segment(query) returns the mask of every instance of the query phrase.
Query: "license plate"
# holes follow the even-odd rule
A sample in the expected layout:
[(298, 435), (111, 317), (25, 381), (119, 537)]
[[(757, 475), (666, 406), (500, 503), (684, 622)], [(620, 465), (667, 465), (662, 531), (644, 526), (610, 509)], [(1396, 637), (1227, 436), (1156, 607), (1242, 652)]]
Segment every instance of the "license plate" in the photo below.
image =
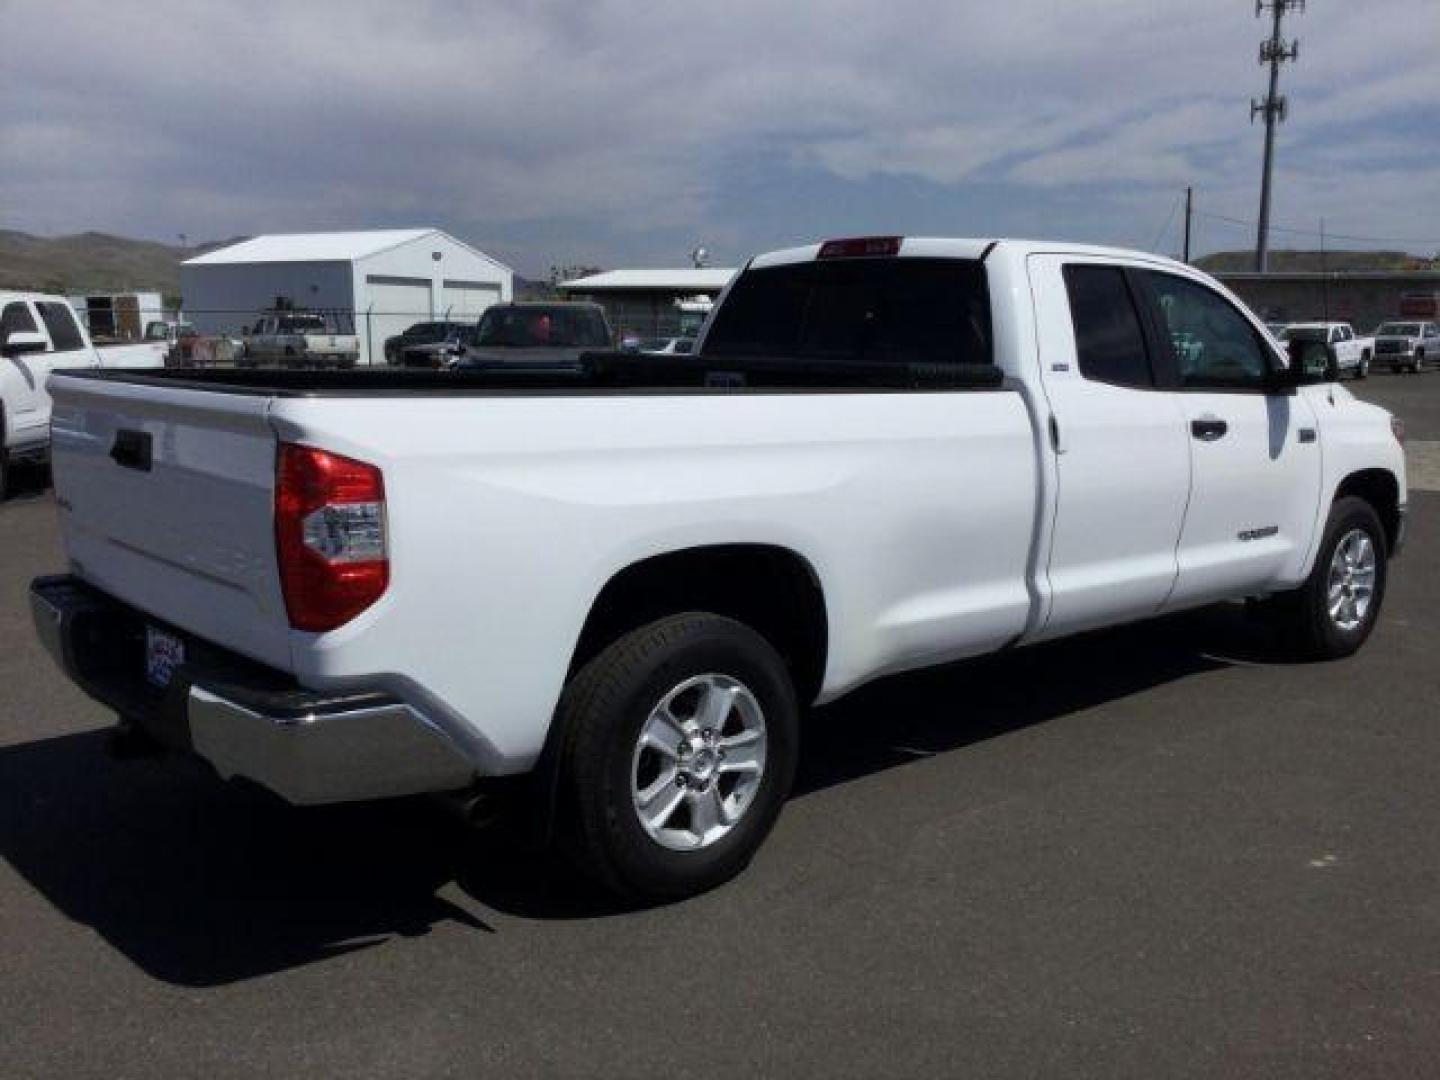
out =
[(169, 685), (177, 668), (184, 663), (185, 655), (184, 641), (174, 635), (147, 625), (146, 632), (146, 677), (151, 684), (163, 688)]

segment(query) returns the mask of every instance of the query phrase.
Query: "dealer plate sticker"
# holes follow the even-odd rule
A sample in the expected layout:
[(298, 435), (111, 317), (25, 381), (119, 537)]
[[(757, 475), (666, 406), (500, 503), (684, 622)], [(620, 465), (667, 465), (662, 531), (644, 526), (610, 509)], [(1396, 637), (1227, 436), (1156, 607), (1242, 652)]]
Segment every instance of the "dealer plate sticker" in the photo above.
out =
[(175, 670), (184, 663), (185, 655), (184, 642), (176, 636), (157, 629), (151, 626), (146, 626), (146, 676), (149, 682), (158, 687), (166, 687), (171, 683)]

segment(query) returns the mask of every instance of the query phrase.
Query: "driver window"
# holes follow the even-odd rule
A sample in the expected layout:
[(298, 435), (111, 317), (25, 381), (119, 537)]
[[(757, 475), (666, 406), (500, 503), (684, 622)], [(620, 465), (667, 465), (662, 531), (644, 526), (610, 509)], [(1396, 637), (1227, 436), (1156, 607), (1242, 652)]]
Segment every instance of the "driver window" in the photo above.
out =
[(1156, 271), (1149, 271), (1150, 283), (1174, 352), (1181, 386), (1199, 388), (1264, 389), (1272, 366), (1266, 351), (1251, 325), (1230, 302), (1204, 286), (1185, 278)]

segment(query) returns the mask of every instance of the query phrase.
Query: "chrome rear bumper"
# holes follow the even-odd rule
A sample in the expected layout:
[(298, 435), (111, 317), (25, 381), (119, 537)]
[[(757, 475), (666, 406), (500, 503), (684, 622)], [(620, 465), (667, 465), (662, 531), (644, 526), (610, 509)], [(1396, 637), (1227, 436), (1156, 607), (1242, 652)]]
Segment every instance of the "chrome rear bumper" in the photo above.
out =
[(240, 776), (261, 783), (294, 804), (318, 804), (458, 789), (472, 782), (476, 770), (446, 736), (411, 706), (383, 692), (320, 693), (297, 688), (287, 677), (209, 643), (181, 634), (188, 655), (166, 688), (156, 688), (145, 681), (143, 646), (146, 616), (71, 576), (37, 578), (29, 593), (37, 635), (65, 673), (86, 692), (169, 747), (198, 755), (225, 777)]

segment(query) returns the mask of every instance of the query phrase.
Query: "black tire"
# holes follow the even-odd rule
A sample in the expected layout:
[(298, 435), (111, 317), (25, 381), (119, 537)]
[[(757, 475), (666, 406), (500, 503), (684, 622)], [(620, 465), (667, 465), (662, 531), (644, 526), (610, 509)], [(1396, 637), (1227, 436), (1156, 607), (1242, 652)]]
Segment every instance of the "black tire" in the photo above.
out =
[(1423, 370), (1425, 363), (1425, 354), (1423, 350), (1418, 350), (1415, 354), (1415, 370), (1417, 374)]
[(10, 488), (10, 459), (9, 452), (3, 444), (5, 434), (3, 422), (0, 422), (0, 502), (5, 501), (9, 494)]
[[(632, 900), (674, 900), (713, 889), (742, 871), (773, 827), (793, 784), (798, 745), (798, 709), (789, 670), (771, 645), (747, 625), (715, 614), (692, 612), (658, 620), (623, 636), (586, 664), (567, 686), (557, 710), (559, 838), (564, 851), (579, 870), (610, 891)], [(747, 808), (729, 832), (706, 847), (689, 851), (666, 848), (646, 832), (632, 801), (632, 773), (641, 727), (666, 694), (689, 678), (708, 673), (727, 675), (748, 687), (763, 711), (767, 746), (764, 772)]]
[[(1311, 574), (1299, 589), (1272, 598), (1265, 606), (1265, 614), (1289, 648), (1298, 658), (1312, 660), (1339, 659), (1355, 653), (1364, 643), (1373, 630), (1383, 603), (1388, 575), (1388, 554), (1385, 533), (1375, 509), (1364, 499), (1345, 497), (1336, 501), (1331, 510)], [(1340, 543), (1357, 528), (1368, 535), (1375, 554), (1375, 575), (1371, 603), (1358, 625), (1351, 629), (1343, 629), (1330, 616), (1328, 598), (1331, 564)]]
[(1368, 378), (1370, 363), (1370, 358), (1368, 354), (1363, 355), (1357, 368), (1355, 376), (1356, 380), (1364, 380)]

